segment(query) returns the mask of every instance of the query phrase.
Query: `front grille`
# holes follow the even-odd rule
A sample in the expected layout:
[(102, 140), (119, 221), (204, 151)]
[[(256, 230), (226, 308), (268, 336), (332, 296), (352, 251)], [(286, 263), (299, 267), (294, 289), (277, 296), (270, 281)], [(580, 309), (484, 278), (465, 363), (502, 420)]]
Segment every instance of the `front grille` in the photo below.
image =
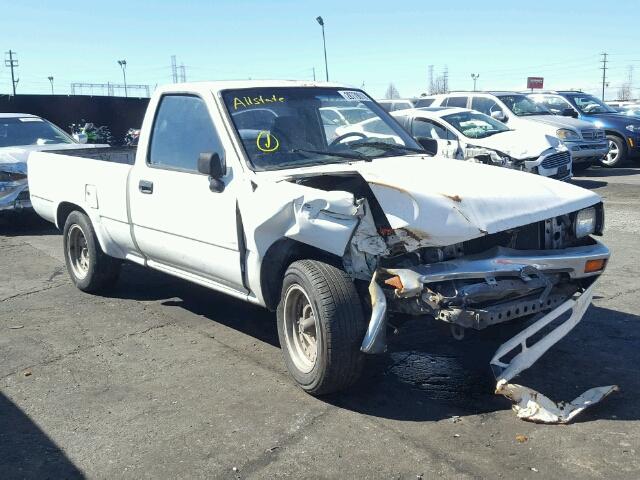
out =
[(569, 164), (571, 159), (569, 151), (564, 152), (556, 153), (551, 155), (547, 157), (542, 161), (541, 166), (546, 169), (556, 168), (565, 165)]
[(587, 129), (586, 129), (581, 131), (581, 132), (583, 139), (588, 140), (602, 140), (605, 138), (605, 134), (603, 130)]

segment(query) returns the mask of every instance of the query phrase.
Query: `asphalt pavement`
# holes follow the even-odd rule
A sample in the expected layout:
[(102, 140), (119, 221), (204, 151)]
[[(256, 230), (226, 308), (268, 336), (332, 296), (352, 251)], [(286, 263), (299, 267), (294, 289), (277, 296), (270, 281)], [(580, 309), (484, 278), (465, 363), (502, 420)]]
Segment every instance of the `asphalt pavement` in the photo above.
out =
[(640, 297), (640, 257), (637, 248), (640, 231), (640, 168), (595, 169), (573, 181), (604, 196), (606, 212), (605, 242), (613, 251), (609, 266), (596, 288), (594, 302), (581, 324), (517, 380), (555, 399), (570, 400), (592, 386), (618, 384), (621, 389), (568, 426), (544, 426), (517, 420), (506, 399), (493, 395), (494, 382), (488, 362), (498, 345), (514, 333), (512, 326), (497, 327), (457, 342), (440, 325), (421, 319), (409, 320), (392, 339), (388, 355), (369, 359), (363, 380), (351, 391), (317, 399), (303, 393), (290, 381), (281, 359), (274, 314), (169, 276), (132, 265), (125, 266), (118, 287), (107, 296), (86, 295), (72, 286), (64, 267), (60, 235), (53, 227), (34, 216), (0, 220), (0, 478), (434, 478), (612, 478), (640, 479)]

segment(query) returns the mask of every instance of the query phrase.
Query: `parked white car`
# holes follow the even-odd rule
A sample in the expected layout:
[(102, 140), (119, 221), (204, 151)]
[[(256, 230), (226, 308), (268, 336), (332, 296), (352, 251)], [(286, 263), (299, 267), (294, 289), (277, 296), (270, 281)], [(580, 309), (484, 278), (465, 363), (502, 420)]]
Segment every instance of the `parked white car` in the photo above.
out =
[[(603, 234), (604, 207), (599, 195), (573, 185), (517, 171), (430, 157), (400, 125), (363, 91), (335, 84), (292, 81), (235, 81), (168, 85), (155, 90), (144, 119), (136, 155), (125, 159), (121, 150), (57, 153), (35, 152), (28, 157), (32, 200), (36, 212), (63, 230), (62, 245), (70, 278), (79, 289), (92, 293), (112, 286), (125, 259), (277, 311), (277, 326), (285, 363), (293, 379), (305, 391), (317, 395), (338, 391), (354, 384), (364, 369), (365, 355), (385, 352), (388, 311), (449, 323), (458, 334), (467, 328), (481, 329), (536, 313), (529, 326), (499, 348), (491, 362), (497, 380), (496, 392), (513, 400), (521, 418), (552, 423), (569, 421), (586, 406), (578, 402), (557, 405), (539, 393), (509, 381), (532, 364), (581, 320), (592, 299), (595, 282), (605, 269), (610, 250), (593, 237)], [(326, 138), (319, 109), (329, 106), (365, 108), (385, 125), (381, 135), (351, 131), (331, 140)], [(591, 405), (615, 389), (615, 385), (588, 390)], [(255, 123), (235, 115), (249, 116), (256, 110)], [(540, 334), (555, 318), (563, 321)]]
[(478, 111), (501, 121), (511, 128), (517, 130), (523, 129), (532, 124), (542, 125), (548, 135), (558, 137), (572, 153), (573, 170), (583, 170), (596, 163), (608, 153), (609, 148), (604, 129), (595, 127), (592, 123), (573, 118), (554, 115), (543, 106), (534, 102), (524, 94), (515, 92), (453, 92), (429, 97), (434, 99), (432, 106), (442, 106), (468, 108)]
[(412, 100), (406, 99), (392, 99), (394, 100), (386, 99), (380, 99), (382, 100), (377, 100), (380, 105), (388, 112), (392, 112), (394, 111), (407, 109), (414, 108), (414, 104)]
[(107, 146), (109, 145), (93, 145), (89, 146), (81, 144), (62, 130), (50, 122), (34, 115), (18, 113), (0, 113), (0, 212), (20, 211), (31, 207), (27, 176), (27, 159), (30, 152), (38, 151), (93, 148)]
[(571, 155), (567, 148), (555, 137), (549, 135), (536, 124), (524, 124), (521, 128), (514, 130), (489, 116), (472, 110), (452, 107), (434, 107), (399, 111), (391, 113), (415, 139), (424, 144), (425, 139), (432, 140), (437, 146), (437, 154), (450, 158), (461, 160), (469, 160), (521, 170), (560, 180), (571, 179)]

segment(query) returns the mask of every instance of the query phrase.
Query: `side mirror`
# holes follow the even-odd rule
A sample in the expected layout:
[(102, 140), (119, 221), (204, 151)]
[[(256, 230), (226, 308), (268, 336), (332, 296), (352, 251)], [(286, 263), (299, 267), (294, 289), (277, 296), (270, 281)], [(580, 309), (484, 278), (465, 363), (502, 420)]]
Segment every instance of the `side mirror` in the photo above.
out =
[(84, 133), (75, 133), (74, 132), (73, 137), (75, 141), (81, 144), (86, 144), (88, 140), (88, 136)]
[(226, 164), (223, 157), (221, 157), (218, 153), (208, 152), (204, 152), (199, 154), (198, 163), (198, 172), (209, 176), (210, 182), (210, 189), (215, 192), (222, 192), (225, 186), (221, 179), (226, 175)]
[(494, 119), (499, 121), (504, 122), (506, 121), (506, 116), (502, 110), (498, 110), (496, 111), (492, 111), (490, 116)]
[(437, 140), (431, 138), (423, 137), (422, 137), (415, 138), (425, 150), (432, 155), (436, 155), (438, 151), (438, 145)]
[(577, 117), (577, 112), (572, 108), (569, 107), (562, 110), (562, 116), (571, 117)]

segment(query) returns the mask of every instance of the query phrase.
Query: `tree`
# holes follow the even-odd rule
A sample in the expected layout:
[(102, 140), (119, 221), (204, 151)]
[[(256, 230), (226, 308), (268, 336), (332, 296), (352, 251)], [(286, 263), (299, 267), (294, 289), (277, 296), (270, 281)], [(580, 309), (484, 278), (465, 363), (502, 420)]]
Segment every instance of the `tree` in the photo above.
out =
[(385, 93), (385, 99), (396, 99), (400, 98), (400, 94), (399, 92), (393, 83), (390, 83)]

